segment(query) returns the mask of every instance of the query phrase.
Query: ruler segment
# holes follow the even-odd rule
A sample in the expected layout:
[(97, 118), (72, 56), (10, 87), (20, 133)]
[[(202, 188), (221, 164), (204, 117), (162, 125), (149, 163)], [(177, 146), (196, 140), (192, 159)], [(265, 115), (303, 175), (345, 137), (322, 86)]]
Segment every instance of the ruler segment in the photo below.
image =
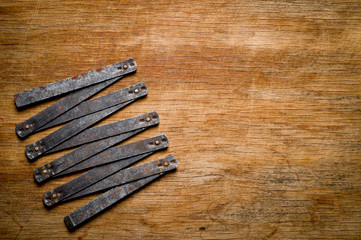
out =
[(55, 82), (36, 88), (14, 95), (15, 103), (18, 108), (26, 106), (32, 104), (66, 93), (89, 86), (98, 83), (136, 71), (137, 67), (136, 62), (132, 58), (128, 58), (127, 60), (110, 65), (72, 77), (71, 77)]
[[(177, 162), (174, 156), (171, 155), (166, 158), (140, 165), (121, 170), (118, 172), (105, 178), (82, 190), (70, 196), (65, 199), (66, 201), (85, 196), (117, 186), (140, 179), (153, 175), (173, 170), (177, 168)], [(45, 200), (51, 199), (54, 195), (49, 194)]]
[(127, 103), (128, 104), (137, 99), (146, 96), (148, 92), (147, 88), (143, 82), (141, 82), (132, 86), (119, 90), (97, 98), (83, 102), (56, 118), (49, 122), (43, 126), (37, 129), (37, 131), (41, 131), (58, 125), (89, 114), (123, 103)]
[[(120, 161), (115, 162), (95, 168), (64, 184), (44, 194), (43, 201), (46, 206), (52, 206), (59, 202), (64, 201), (65, 198), (70, 196), (97, 182), (118, 171), (150, 155), (155, 152), (150, 152)], [(52, 201), (51, 196), (56, 196), (54, 194), (59, 196)], [(46, 199), (50, 197), (50, 200)]]
[[(92, 169), (99, 169), (97, 168), (105, 165), (106, 166), (121, 166), (125, 163), (127, 167), (128, 166), (132, 164), (134, 159), (142, 159), (154, 153), (155, 152), (148, 152), (137, 156), (125, 159), (120, 159), (112, 161), (109, 161), (109, 163), (96, 163), (92, 162), (92, 158), (97, 156), (98, 154), (76, 165), (68, 169), (61, 172), (55, 176), (53, 177), (59, 177), (73, 173), (87, 170)], [(103, 153), (98, 153), (103, 156)], [(89, 159), (90, 163), (87, 163)], [(128, 162), (132, 162), (130, 163), (128, 165)]]
[[(97, 166), (102, 165), (123, 159), (135, 156), (146, 153), (151, 152), (157, 151), (161, 149), (167, 148), (169, 144), (167, 137), (163, 134), (162, 134), (155, 137), (119, 146), (114, 148), (110, 150), (109, 149), (104, 151), (100, 154), (94, 155), (86, 160), (87, 163), (89, 160), (89, 165)], [(38, 181), (37, 179), (45, 180), (49, 176), (56, 177), (60, 173), (66, 170), (76, 167), (79, 163), (73, 158), (71, 162), (69, 161), (60, 161), (64, 159), (60, 159), (54, 160), (54, 161), (34, 170), (34, 178)], [(107, 156), (106, 158), (102, 159), (103, 156)], [(44, 174), (44, 169), (46, 170)], [(158, 142), (158, 145), (155, 143)]]
[(164, 175), (165, 173), (161, 174), (155, 175), (146, 178), (140, 179), (140, 180), (116, 187), (110, 190), (68, 215), (64, 218), (64, 222), (70, 232), (74, 230), (89, 219), (93, 217), (119, 201), (129, 195), (158, 178)]
[(121, 79), (123, 77), (118, 77), (113, 79), (99, 83), (95, 85), (73, 92), (61, 99), (42, 111), (30, 118), (23, 122), (16, 125), (16, 133), (20, 138), (24, 138), (37, 131), (45, 125), (50, 122), (54, 119), (58, 118), (74, 107), (78, 105), (85, 100), (89, 98), (110, 85)]
[(55, 147), (47, 152), (49, 153), (71, 148), (87, 143), (102, 139), (127, 132), (153, 125), (159, 123), (159, 116), (157, 112), (151, 110), (151, 112), (131, 118), (126, 119), (96, 127), (84, 130), (84, 131), (71, 138)]
[(61, 157), (56, 159), (51, 162), (40, 167), (34, 170), (34, 179), (39, 183), (44, 181), (56, 175), (93, 156), (127, 139), (143, 131), (149, 127), (157, 125), (159, 122), (159, 118), (150, 121), (145, 125), (139, 129), (135, 128), (135, 130), (114, 136), (103, 139), (84, 145), (76, 149), (71, 152), (66, 154)]
[(62, 202), (93, 193), (130, 182), (168, 171), (174, 170), (177, 166), (177, 162), (174, 156), (170, 155), (165, 158), (151, 162), (121, 170), (116, 170), (111, 166), (106, 165), (92, 170), (76, 178), (71, 181), (60, 186), (48, 192), (44, 193), (43, 200), (44, 204), (49, 207), (58, 204)]
[[(87, 159), (87, 160), (77, 164), (63, 171), (56, 176), (59, 176), (80, 171), (102, 165), (110, 163), (116, 161), (127, 158), (127, 157), (131, 156), (128, 149), (137, 147), (137, 149), (133, 150), (133, 154), (139, 154), (143, 152), (154, 151), (160, 150), (168, 147), (169, 143), (167, 137), (164, 135), (159, 135), (157, 137), (139, 141), (134, 143), (131, 143), (107, 149), (102, 152)], [(148, 146), (145, 144), (153, 144), (152, 146)], [(158, 145), (155, 143), (159, 143)]]
[(103, 151), (141, 132), (146, 129), (139, 129), (134, 131), (125, 133), (123, 134), (108, 138), (84, 145), (76, 149), (71, 152), (64, 155), (41, 167), (34, 169), (34, 178), (36, 182), (40, 183), (45, 181), (59, 173), (87, 159), (98, 153)]
[(36, 142), (30, 145), (27, 145), (25, 149), (25, 153), (29, 160), (33, 161), (34, 160), (61, 143), (80, 132), (110, 115), (121, 109), (123, 105), (117, 105), (103, 110), (83, 117), (75, 120)]

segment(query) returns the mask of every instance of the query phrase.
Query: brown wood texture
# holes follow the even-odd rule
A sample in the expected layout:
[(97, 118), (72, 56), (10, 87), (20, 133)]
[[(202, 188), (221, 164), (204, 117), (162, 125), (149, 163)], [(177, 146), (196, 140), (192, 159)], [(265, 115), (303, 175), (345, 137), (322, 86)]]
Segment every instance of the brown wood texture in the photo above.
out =
[[(29, 1), (1, 1), (0, 18), (1, 109), (0, 228), (1, 239), (269, 239), (361, 239), (361, 4), (359, 0), (341, 1), (161, 1)], [(174, 154), (179, 160), (178, 170), (153, 183), (110, 209), (74, 232), (68, 232), (63, 222), (65, 216), (95, 197), (91, 196), (61, 205), (50, 210), (45, 209), (41, 200), (41, 194), (75, 177), (70, 176), (53, 180), (41, 186), (36, 185), (32, 176), (33, 169), (61, 156), (64, 152), (46, 156), (30, 164), (24, 154), (24, 147), (51, 133), (53, 129), (36, 134), (24, 140), (18, 139), (15, 134), (15, 124), (25, 120), (55, 101), (49, 101), (21, 111), (16, 110), (13, 94), (123, 60), (132, 56), (138, 63), (137, 73), (122, 80), (104, 91), (100, 95), (143, 81), (150, 87), (148, 96), (101, 122), (103, 124), (155, 110), (160, 114), (161, 124), (127, 141), (131, 142), (164, 133), (170, 138), (169, 150), (155, 154), (141, 163)]]

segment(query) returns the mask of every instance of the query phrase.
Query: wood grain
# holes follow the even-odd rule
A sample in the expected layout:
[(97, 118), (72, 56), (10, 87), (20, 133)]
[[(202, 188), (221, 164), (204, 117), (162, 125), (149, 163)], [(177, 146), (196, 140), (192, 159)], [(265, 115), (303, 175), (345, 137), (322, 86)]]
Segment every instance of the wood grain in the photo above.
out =
[[(248, 1), (52, 1), (25, 1), (1, 1), (0, 26), (1, 115), (0, 156), (0, 233), (3, 239), (267, 239), (361, 239), (361, 4), (359, 0), (341, 1)], [(24, 154), (24, 147), (49, 134), (53, 129), (39, 133), (22, 141), (15, 136), (15, 125), (50, 105), (52, 101), (18, 112), (13, 99), (14, 94), (119, 61), (132, 56), (138, 63), (138, 72), (103, 91), (101, 95), (144, 81), (150, 89), (148, 96), (100, 123), (103, 124), (155, 110), (160, 114), (161, 124), (128, 141), (131, 142), (164, 133), (170, 138), (170, 146), (167, 151), (158, 153), (140, 163), (173, 154), (179, 159), (179, 169), (128, 198), (74, 232), (69, 233), (63, 223), (63, 217), (91, 200), (94, 196), (67, 203), (50, 210), (45, 209), (41, 201), (42, 193), (70, 180), (73, 176), (57, 179), (40, 186), (36, 185), (32, 177), (33, 169), (62, 155), (64, 152), (43, 157), (34, 163), (29, 163)]]

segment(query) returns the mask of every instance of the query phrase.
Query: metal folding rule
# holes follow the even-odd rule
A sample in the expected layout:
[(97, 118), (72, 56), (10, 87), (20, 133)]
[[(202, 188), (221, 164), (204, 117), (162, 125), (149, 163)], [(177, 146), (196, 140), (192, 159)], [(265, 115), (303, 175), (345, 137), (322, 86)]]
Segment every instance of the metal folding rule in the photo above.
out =
[[(138, 95), (139, 88), (128, 89), (129, 93), (132, 90), (134, 94), (117, 100), (114, 97), (120, 96), (121, 92), (110, 94), (106, 97), (99, 98), (96, 100), (90, 101), (80, 104), (84, 101), (128, 74), (136, 71), (137, 67), (136, 62), (130, 58), (123, 62), (120, 62), (95, 70), (56, 82), (15, 95), (15, 103), (17, 107), (21, 107), (36, 103), (43, 100), (59, 95), (70, 92), (71, 93), (39, 113), (16, 126), (16, 133), (20, 138), (24, 138), (35, 132), (90, 114), (101, 110), (133, 100)], [(79, 104), (81, 105), (74, 109), (73, 108)], [(72, 111), (68, 112), (71, 108)]]
[(156, 152), (167, 148), (169, 144), (167, 136), (163, 134), (150, 138), (122, 145), (115, 146), (123, 141), (159, 123), (159, 116), (157, 112), (153, 111), (141, 115), (111, 123), (91, 128), (91, 126), (142, 97), (147, 96), (148, 90), (143, 81), (134, 85), (91, 100), (87, 100), (126, 75), (136, 71), (137, 66), (134, 60), (130, 58), (125, 61), (117, 63), (95, 70), (56, 82), (15, 95), (15, 103), (18, 108), (24, 107), (50, 98), (68, 93), (69, 94), (42, 111), (16, 126), (16, 133), (20, 138), (24, 138), (34, 133), (65, 123), (65, 125), (47, 136), (25, 147), (25, 153), (28, 159), (32, 161), (43, 155), (71, 148), (77, 148), (68, 153), (34, 170), (34, 178), (37, 183), (42, 183), (50, 179), (81, 171), (88, 171), (70, 181), (48, 192), (44, 193), (43, 200), (44, 205), (49, 207), (90, 194), (107, 190), (107, 192), (65, 217), (64, 221), (69, 230), (73, 230), (90, 218), (152, 181), (177, 168), (177, 160), (171, 155), (159, 160), (132, 167), (129, 166), (151, 155)]
[[(177, 159), (172, 155), (170, 155), (165, 158), (137, 166), (121, 170), (111, 175), (108, 175), (104, 178), (96, 183), (92, 183), (93, 179), (97, 179), (99, 175), (92, 177), (97, 171), (90, 171), (73, 180), (72, 181), (44, 194), (43, 202), (48, 206), (100, 191), (111, 188), (111, 189), (90, 202), (65, 217), (64, 221), (68, 229), (71, 231), (97, 214), (144, 186), (152, 181), (177, 168)], [(73, 181), (75, 181), (77, 185), (69, 188), (67, 185)], [(106, 175), (106, 164), (101, 172), (102, 177)]]

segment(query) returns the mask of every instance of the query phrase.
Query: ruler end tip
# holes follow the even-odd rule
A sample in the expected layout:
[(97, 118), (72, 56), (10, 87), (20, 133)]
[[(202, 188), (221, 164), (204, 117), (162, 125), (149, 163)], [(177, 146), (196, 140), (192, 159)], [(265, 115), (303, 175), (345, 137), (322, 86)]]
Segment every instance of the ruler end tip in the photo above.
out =
[(38, 169), (34, 169), (33, 174), (34, 179), (37, 184), (41, 184), (46, 180), (46, 176), (44, 179), (44, 177), (41, 173), (41, 169), (37, 168)]
[(64, 217), (64, 222), (69, 231), (73, 231), (76, 227), (76, 226), (73, 221), (70, 215), (66, 215), (68, 216)]
[(163, 133), (162, 132), (159, 136), (161, 137), (162, 141), (162, 142), (169, 143), (169, 140), (167, 136)]
[(22, 107), (22, 106), (19, 101), (20, 95), (19, 94), (15, 94), (14, 97), (15, 106), (18, 108)]

